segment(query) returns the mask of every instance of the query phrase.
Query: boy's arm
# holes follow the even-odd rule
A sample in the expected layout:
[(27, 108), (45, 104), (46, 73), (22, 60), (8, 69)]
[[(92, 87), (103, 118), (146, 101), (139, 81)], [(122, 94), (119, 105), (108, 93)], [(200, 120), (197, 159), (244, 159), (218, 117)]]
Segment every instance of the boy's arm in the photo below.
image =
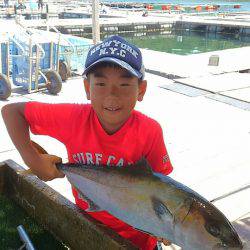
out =
[(29, 129), (29, 125), (24, 115), (25, 103), (15, 103), (6, 105), (2, 109), (2, 116), (11, 139), (17, 149), (22, 157), (26, 165), (30, 167), (33, 173), (37, 175), (41, 179), (45, 181), (51, 180), (58, 177), (64, 177), (64, 174), (62, 172), (58, 171), (55, 165), (56, 162), (61, 162), (61, 158), (51, 155), (47, 155), (39, 154), (37, 150), (32, 146), (30, 139)]

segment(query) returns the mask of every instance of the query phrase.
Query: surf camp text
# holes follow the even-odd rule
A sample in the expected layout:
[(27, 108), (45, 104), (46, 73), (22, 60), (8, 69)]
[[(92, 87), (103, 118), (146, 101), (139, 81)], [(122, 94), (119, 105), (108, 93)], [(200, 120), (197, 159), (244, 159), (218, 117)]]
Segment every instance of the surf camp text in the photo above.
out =
[(86, 153), (81, 152), (72, 155), (73, 159), (76, 163), (80, 163), (90, 165), (92, 164), (97, 165), (104, 164), (102, 165), (113, 166), (123, 166), (132, 164), (132, 162), (128, 162), (124, 160), (126, 159), (121, 158), (118, 158), (112, 155), (106, 156), (104, 158), (103, 154), (99, 153), (94, 153), (84, 152)]

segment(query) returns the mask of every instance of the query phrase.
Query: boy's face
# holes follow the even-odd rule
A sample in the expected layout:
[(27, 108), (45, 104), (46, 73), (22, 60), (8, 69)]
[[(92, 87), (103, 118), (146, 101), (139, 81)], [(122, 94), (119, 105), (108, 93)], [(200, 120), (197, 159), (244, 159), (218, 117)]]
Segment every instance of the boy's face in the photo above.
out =
[(114, 133), (126, 122), (135, 106), (137, 100), (142, 102), (146, 89), (147, 81), (139, 81), (137, 77), (132, 76), (127, 70), (117, 67), (102, 67), (97, 69), (92, 73), (90, 73), (88, 79), (84, 80), (85, 89), (88, 100), (91, 100), (91, 103), (97, 115), (99, 120), (106, 132), (110, 134)]

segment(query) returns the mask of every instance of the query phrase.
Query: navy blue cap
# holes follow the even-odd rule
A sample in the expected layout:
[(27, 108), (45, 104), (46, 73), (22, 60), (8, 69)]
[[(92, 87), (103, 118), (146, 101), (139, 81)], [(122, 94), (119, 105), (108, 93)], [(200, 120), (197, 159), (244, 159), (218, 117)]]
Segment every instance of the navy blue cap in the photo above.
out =
[(142, 60), (142, 56), (141, 52), (138, 47), (132, 44), (127, 42), (126, 40), (119, 36), (115, 35), (103, 40), (103, 42), (92, 47), (89, 51), (86, 60), (85, 65), (85, 69), (82, 75), (86, 75), (93, 67), (102, 62), (110, 62), (114, 63), (127, 70), (133, 75), (143, 80), (144, 79), (145, 71), (144, 66)]

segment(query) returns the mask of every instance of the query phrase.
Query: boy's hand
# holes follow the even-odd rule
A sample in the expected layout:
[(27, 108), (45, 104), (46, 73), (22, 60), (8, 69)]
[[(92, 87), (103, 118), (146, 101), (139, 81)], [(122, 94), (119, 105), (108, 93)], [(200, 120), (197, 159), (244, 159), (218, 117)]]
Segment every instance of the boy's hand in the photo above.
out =
[(59, 163), (63, 161), (62, 160), (61, 158), (54, 155), (44, 154), (35, 153), (26, 163), (30, 168), (31, 169), (33, 174), (34, 174), (40, 179), (44, 181), (48, 181), (52, 180), (56, 178), (62, 178), (65, 176), (62, 172), (57, 169), (55, 163)]
[(163, 238), (157, 238), (157, 241), (162, 243), (166, 246), (170, 246), (171, 244), (172, 243), (168, 240)]
[(34, 153), (33, 151), (33, 156), (27, 158), (31, 161), (27, 164), (31, 169), (33, 174), (37, 175), (38, 178), (44, 181), (49, 181), (54, 179), (55, 178), (62, 178), (65, 176), (62, 172), (57, 169), (55, 164), (57, 163), (61, 163), (63, 161), (60, 157), (53, 155), (48, 154), (47, 151), (34, 141), (31, 141), (31, 146), (35, 151)]

